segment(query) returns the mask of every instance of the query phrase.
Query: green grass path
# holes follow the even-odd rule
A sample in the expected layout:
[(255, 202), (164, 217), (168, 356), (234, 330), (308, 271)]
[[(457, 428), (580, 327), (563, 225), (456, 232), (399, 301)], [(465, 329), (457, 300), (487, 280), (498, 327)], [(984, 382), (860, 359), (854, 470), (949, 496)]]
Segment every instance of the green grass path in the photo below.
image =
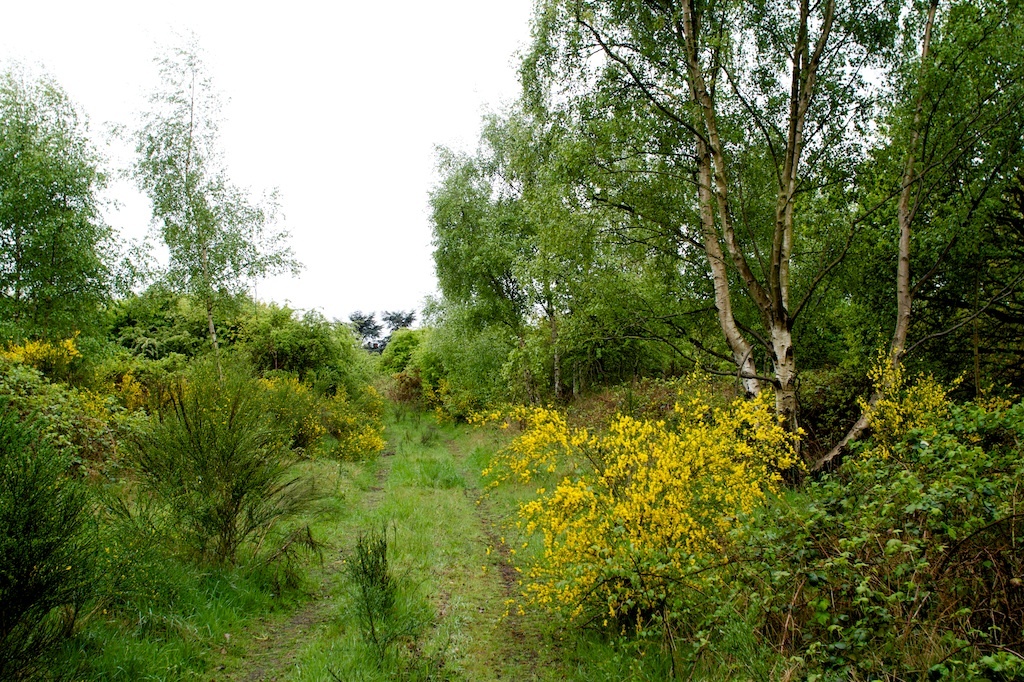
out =
[[(322, 568), (314, 569), (311, 599), (294, 610), (263, 619), (226, 639), (211, 679), (255, 681), (264, 680), (536, 680), (563, 679), (539, 616), (519, 615), (507, 603), (518, 594), (518, 575), (508, 561), (499, 512), (486, 500), (479, 502), (479, 472), (495, 449), (495, 433), (451, 425), (438, 425), (430, 415), (397, 409), (388, 426), (388, 448), (383, 456), (370, 463), (313, 462), (308, 465), (326, 495), (314, 532), (328, 543)], [(416, 626), (417, 635), (395, 645), (393, 654), (383, 666), (364, 642), (355, 616), (354, 593), (345, 569), (359, 532), (384, 525), (390, 530), (390, 561), (401, 586), (398, 615)]]

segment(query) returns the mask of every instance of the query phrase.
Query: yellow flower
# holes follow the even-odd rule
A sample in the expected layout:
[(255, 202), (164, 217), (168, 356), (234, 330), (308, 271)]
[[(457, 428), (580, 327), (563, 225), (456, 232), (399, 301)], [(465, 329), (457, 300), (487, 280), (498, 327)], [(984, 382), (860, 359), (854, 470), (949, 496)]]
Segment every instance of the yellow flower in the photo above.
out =
[[(714, 410), (707, 390), (694, 381), (676, 406), (679, 428), (618, 414), (602, 432), (571, 428), (562, 414), (549, 408), (517, 407), (507, 412), (506, 419), (524, 424), (523, 431), (495, 457), (485, 474), (496, 485), (527, 485), (539, 477), (546, 485), (530, 487), (534, 494), (519, 505), (517, 525), (527, 534), (539, 536), (543, 551), (540, 557), (527, 560), (524, 587), (529, 602), (574, 618), (601, 608), (615, 618), (619, 604), (632, 603), (642, 610), (656, 608), (657, 593), (639, 587), (652, 581), (676, 589), (687, 583), (696, 564), (719, 554), (739, 527), (740, 517), (753, 511), (780, 480), (778, 472), (796, 464), (792, 435), (785, 432), (773, 412), (773, 397), (767, 392), (752, 401), (740, 399)], [(644, 570), (644, 580), (622, 579), (640, 569)]]

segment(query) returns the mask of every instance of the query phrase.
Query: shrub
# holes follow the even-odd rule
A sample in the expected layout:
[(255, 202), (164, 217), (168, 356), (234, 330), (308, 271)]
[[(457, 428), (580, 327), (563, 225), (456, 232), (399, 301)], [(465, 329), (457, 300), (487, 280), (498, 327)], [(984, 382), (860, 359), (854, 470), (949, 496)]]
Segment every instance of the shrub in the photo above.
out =
[(275, 375), (261, 379), (259, 383), (266, 393), (268, 410), (273, 416), (274, 420), (289, 436), (291, 447), (305, 450), (318, 441), (327, 432), (321, 421), (320, 406), (321, 398), (296, 378), (285, 375)]
[[(157, 361), (171, 354), (191, 358), (206, 349), (208, 332), (204, 305), (188, 296), (177, 294), (161, 284), (154, 284), (142, 293), (113, 302), (107, 309), (109, 336), (114, 342), (136, 356)], [(215, 304), (217, 311), (216, 319), (223, 321), (218, 326), (219, 336), (226, 337), (223, 320), (237, 317), (237, 309), (241, 302), (228, 297), (217, 297)]]
[(425, 330), (419, 335), (420, 341), (410, 355), (410, 359), (404, 373), (414, 383), (418, 383), (424, 402), (442, 419), (466, 420), (473, 412), (508, 400), (510, 383), (503, 370), (512, 347), (506, 333), (496, 327), (477, 331), (463, 324), (456, 315), (436, 327)]
[(954, 678), (1020, 679), (1024, 673), (1020, 645), (1024, 628), (1024, 522), (1022, 518), (1024, 467), (1020, 444), (1024, 435), (1024, 405), (995, 401), (956, 405), (946, 400), (946, 391), (928, 376), (908, 384), (900, 373), (876, 371), (874, 378), (884, 395), (869, 411), (873, 418), (873, 438), (835, 473), (813, 483), (790, 503), (779, 503), (751, 523), (748, 590), (761, 596), (766, 614), (761, 632), (776, 648), (798, 656), (811, 668), (832, 671), (839, 676), (935, 679)]
[(76, 378), (82, 367), (82, 354), (76, 345), (77, 335), (57, 342), (42, 340), (30, 340), (18, 345), (8, 346), (0, 355), (11, 362), (20, 363), (33, 367), (49, 378), (66, 381)]
[(385, 446), (381, 418), (383, 403), (372, 387), (367, 386), (357, 402), (351, 401), (343, 390), (331, 395), (320, 394), (295, 378), (284, 375), (275, 375), (260, 380), (260, 384), (266, 392), (268, 408), (274, 419), (289, 436), (291, 446), (307, 452), (326, 436), (331, 436), (324, 448), (331, 456), (343, 459), (358, 459), (379, 453)]
[(841, 439), (859, 416), (858, 399), (862, 396), (870, 393), (871, 383), (863, 371), (843, 368), (801, 370), (799, 390), (800, 416), (801, 428), (808, 432), (802, 444), (812, 455), (823, 455)]
[(106, 397), (83, 388), (69, 388), (63, 384), (51, 382), (34, 367), (0, 357), (0, 398), (6, 400), (10, 409), (16, 412), (24, 419), (32, 418), (36, 429), (75, 464), (87, 466), (102, 466), (116, 455), (117, 435), (112, 419), (116, 405)]
[(240, 547), (249, 542), (259, 544), (276, 522), (297, 512), (312, 498), (312, 483), (289, 473), (292, 462), (285, 434), (272, 423), (258, 383), (239, 364), (225, 363), (223, 380), (212, 362), (197, 362), (170, 389), (169, 402), (132, 441), (133, 453), (144, 485), (170, 512), (176, 521), (184, 546), (201, 561), (225, 564), (235, 564)]
[(387, 345), (381, 355), (379, 363), (380, 370), (388, 374), (395, 374), (404, 372), (410, 364), (413, 354), (423, 339), (429, 332), (425, 329), (414, 329), (402, 328), (394, 331), (391, 335)]
[(351, 401), (343, 394), (339, 393), (324, 400), (322, 421), (325, 429), (335, 439), (332, 456), (348, 459), (358, 459), (377, 454), (383, 450), (386, 444), (383, 434), (383, 424), (381, 420), (383, 409), (383, 401), (372, 386), (367, 386), (357, 402)]
[(364, 638), (377, 650), (381, 657), (393, 640), (387, 626), (393, 617), (397, 588), (397, 583), (389, 567), (387, 526), (378, 531), (372, 530), (360, 533), (357, 539), (355, 555), (349, 565), (349, 574), (356, 588), (357, 611)]
[(66, 475), (72, 459), (41, 434), (35, 425), (25, 422), (5, 403), (0, 403), (0, 679), (18, 679), (31, 676), (37, 671), (41, 658), (72, 631), (79, 609), (90, 595), (92, 570), (95, 555), (89, 509), (84, 489)]
[(423, 398), (423, 383), (418, 371), (413, 370), (412, 372), (404, 371), (393, 374), (390, 382), (386, 384), (385, 392), (388, 398), (394, 402), (410, 404), (418, 403)]
[(129, 413), (142, 409), (157, 410), (165, 400), (168, 385), (186, 368), (187, 360), (183, 355), (172, 353), (155, 360), (142, 356), (132, 355), (124, 350), (118, 350), (104, 358), (95, 365), (95, 382), (98, 390), (110, 396)]
[(287, 306), (257, 304), (253, 313), (241, 326), (240, 341), (247, 350), (254, 366), (261, 371), (283, 371), (296, 374), (302, 380), (335, 367), (351, 355), (346, 338), (336, 330), (335, 326), (315, 311), (308, 311), (300, 318)]
[(754, 511), (780, 480), (778, 471), (794, 464), (792, 443), (773, 415), (769, 394), (752, 401), (738, 400), (714, 409), (707, 393), (693, 381), (675, 407), (679, 427), (618, 415), (602, 434), (569, 427), (561, 413), (541, 408), (520, 408), (509, 415), (526, 427), (484, 473), (494, 486), (506, 481), (542, 486), (519, 509), (519, 528), (542, 541), (543, 553), (526, 566), (525, 589), (530, 602), (562, 614), (577, 622), (643, 633), (652, 627), (675, 628), (695, 596), (715, 580), (708, 567), (720, 562), (741, 526), (739, 518)]

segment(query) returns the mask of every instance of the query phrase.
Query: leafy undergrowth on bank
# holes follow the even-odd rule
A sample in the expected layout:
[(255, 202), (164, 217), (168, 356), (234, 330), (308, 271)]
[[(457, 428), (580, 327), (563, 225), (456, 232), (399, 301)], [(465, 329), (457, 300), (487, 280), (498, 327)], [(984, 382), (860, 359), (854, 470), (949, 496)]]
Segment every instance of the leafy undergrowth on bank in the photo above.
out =
[(543, 613), (580, 633), (574, 641), (598, 648), (581, 663), (596, 678), (615, 657), (610, 650), (621, 647), (632, 679), (775, 679), (854, 680), (1023, 679), (1024, 548), (1022, 536), (1024, 404), (992, 399), (956, 405), (930, 376), (909, 381), (898, 371), (879, 369), (874, 377), (882, 399), (865, 406), (874, 420), (874, 434), (834, 473), (794, 488), (780, 487), (779, 472), (793, 465), (778, 423), (763, 401), (709, 396), (707, 381), (681, 387), (672, 419), (642, 419), (616, 414), (603, 427), (575, 428), (556, 410), (523, 407), (489, 415), (515, 434), (486, 471), (490, 493), (516, 514), (508, 529), (515, 565), (525, 578), (521, 609)]

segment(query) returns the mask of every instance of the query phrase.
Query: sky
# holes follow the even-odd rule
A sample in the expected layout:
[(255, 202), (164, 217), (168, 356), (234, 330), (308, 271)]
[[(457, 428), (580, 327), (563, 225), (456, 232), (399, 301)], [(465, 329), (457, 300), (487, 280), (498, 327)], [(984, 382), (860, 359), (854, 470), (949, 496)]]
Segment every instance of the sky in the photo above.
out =
[[(53, 76), (89, 117), (90, 136), (105, 154), (110, 171), (130, 164), (130, 149), (108, 138), (110, 124), (132, 126), (159, 78), (153, 60), (165, 47), (182, 44), (189, 31), (197, 37), (215, 86), (227, 100), (220, 132), (230, 178), (257, 196), (277, 187), (290, 244), (305, 268), (298, 277), (278, 276), (259, 283), (254, 291), (261, 300), (285, 303), (299, 310), (317, 309), (329, 318), (346, 319), (352, 311), (419, 310), (427, 296), (435, 294), (428, 196), (436, 180), (436, 146), (473, 151), (483, 115), (512, 101), (518, 93), (516, 52), (527, 48), (533, 0), (394, 0), (386, 4), (344, 1), (330, 3), (298, 0), (265, 5), (218, 0), (154, 2), (99, 0), (7, 3), (0, 28), (0, 65), (15, 61)], [(150, 228), (150, 205), (129, 180), (115, 179), (109, 186), (107, 219), (124, 240), (143, 237)]]

